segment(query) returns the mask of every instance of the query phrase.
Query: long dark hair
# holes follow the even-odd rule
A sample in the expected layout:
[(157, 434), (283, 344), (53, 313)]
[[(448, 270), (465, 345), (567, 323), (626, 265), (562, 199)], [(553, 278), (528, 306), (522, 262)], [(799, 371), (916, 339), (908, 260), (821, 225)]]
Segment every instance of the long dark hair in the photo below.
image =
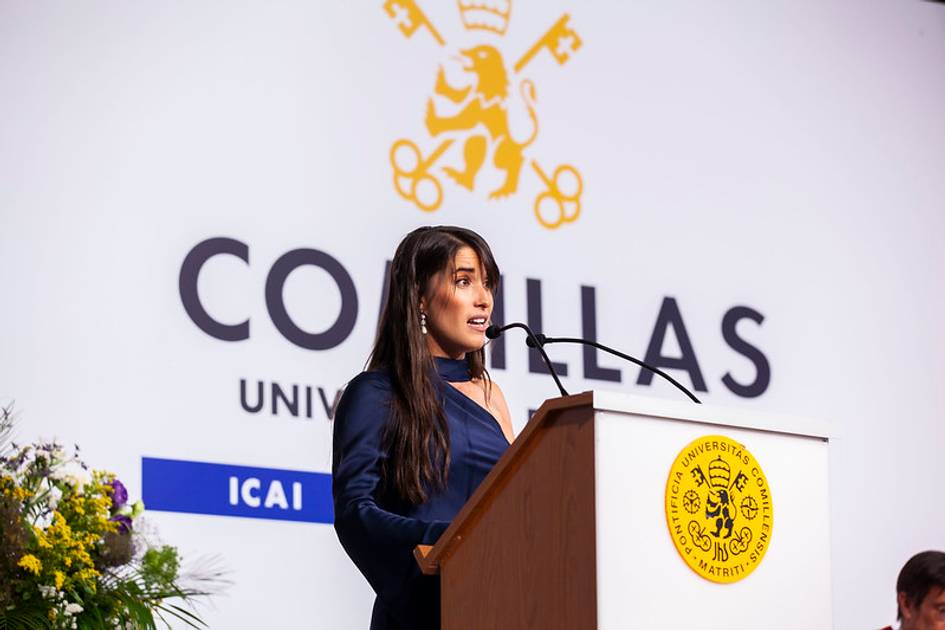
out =
[[(368, 364), (368, 369), (384, 369), (389, 373), (392, 389), (389, 421), (383, 432), (382, 445), (388, 455), (381, 465), (382, 491), (395, 493), (400, 499), (412, 504), (424, 503), (430, 492), (445, 488), (450, 461), (449, 431), (435, 381), (434, 361), (420, 328), (420, 299), (430, 293), (430, 281), (441, 272), (453, 273), (453, 261), (458, 250), (467, 246), (475, 251), (494, 295), (499, 279), (499, 271), (489, 246), (482, 237), (468, 229), (450, 226), (421, 227), (409, 233), (398, 246), (391, 265), (386, 300), (382, 309), (377, 337)], [(483, 348), (467, 354), (471, 377), (488, 379)]]

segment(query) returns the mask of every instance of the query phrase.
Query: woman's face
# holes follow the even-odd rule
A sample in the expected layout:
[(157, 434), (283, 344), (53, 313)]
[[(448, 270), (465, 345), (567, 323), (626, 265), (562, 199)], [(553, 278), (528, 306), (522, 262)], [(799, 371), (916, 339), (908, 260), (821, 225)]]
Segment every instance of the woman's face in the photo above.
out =
[(488, 326), (493, 306), (493, 296), (489, 288), (492, 278), (485, 278), (479, 257), (472, 248), (465, 246), (458, 250), (453, 259), (453, 276), (448, 269), (432, 277), (426, 294), (421, 300), (421, 311), (426, 313), (427, 344), (434, 356), (461, 359), (468, 353), (479, 349), (485, 344), (485, 331)]

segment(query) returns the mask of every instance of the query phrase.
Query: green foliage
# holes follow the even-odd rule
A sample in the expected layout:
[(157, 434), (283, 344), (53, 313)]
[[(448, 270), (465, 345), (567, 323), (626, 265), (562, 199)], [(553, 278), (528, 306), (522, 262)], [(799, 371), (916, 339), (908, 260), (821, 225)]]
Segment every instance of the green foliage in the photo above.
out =
[(10, 610), (0, 610), (0, 630), (45, 630), (49, 627), (49, 623), (43, 611), (32, 609), (14, 609)]
[(176, 548), (169, 546), (164, 546), (160, 548), (153, 548), (146, 551), (141, 561), (141, 574), (145, 582), (150, 586), (166, 588), (174, 583), (178, 576), (180, 562)]

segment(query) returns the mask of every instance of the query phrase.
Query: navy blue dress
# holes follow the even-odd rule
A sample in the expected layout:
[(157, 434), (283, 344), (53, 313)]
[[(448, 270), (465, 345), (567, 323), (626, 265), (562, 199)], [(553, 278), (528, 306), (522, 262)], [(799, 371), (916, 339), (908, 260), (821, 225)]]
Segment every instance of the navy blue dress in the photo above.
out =
[(411, 552), (417, 544), (434, 544), (506, 449), (508, 443), (496, 419), (480, 405), (447, 383), (470, 380), (467, 361), (436, 358), (440, 394), (449, 429), (451, 460), (446, 488), (420, 505), (412, 506), (395, 498), (382, 496), (379, 487), (381, 459), (387, 456), (381, 449), (381, 432), (389, 417), (390, 379), (384, 371), (362, 372), (349, 383), (338, 406), (334, 422), (332, 467), (335, 529), (343, 547), (376, 592), (370, 630), (424, 630), (440, 628), (439, 578), (422, 575)]

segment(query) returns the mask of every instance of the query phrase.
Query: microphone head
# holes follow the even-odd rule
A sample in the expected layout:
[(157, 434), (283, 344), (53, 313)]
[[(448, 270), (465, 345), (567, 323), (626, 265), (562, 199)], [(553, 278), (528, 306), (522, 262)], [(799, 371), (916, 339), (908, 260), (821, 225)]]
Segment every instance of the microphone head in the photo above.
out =
[(496, 339), (503, 333), (500, 327), (494, 324), (492, 324), (486, 329), (485, 333), (486, 337), (490, 339)]

